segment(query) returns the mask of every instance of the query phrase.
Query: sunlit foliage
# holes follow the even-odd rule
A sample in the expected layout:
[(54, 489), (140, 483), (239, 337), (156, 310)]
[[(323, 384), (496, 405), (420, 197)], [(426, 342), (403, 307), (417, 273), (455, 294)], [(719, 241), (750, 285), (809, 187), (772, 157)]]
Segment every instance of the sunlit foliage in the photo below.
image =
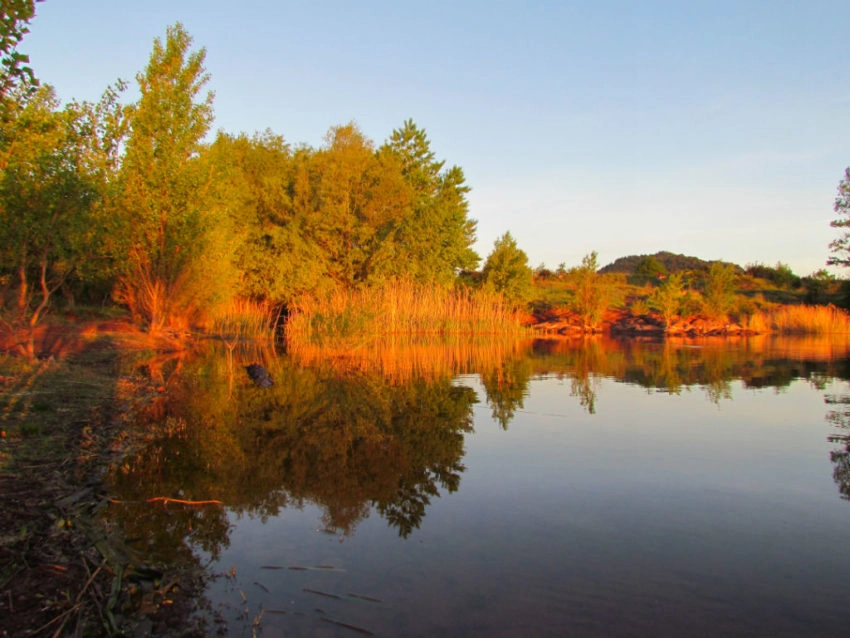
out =
[(120, 175), (120, 196), (117, 204), (116, 229), (124, 240), (121, 257), (124, 268), (118, 279), (117, 297), (154, 332), (187, 324), (200, 313), (228, 296), (233, 273), (231, 266), (232, 234), (225, 208), (219, 200), (219, 169), (203, 151), (202, 141), (212, 121), (212, 94), (200, 95), (208, 78), (203, 66), (205, 51), (190, 51), (191, 38), (179, 24), (168, 29), (165, 41), (156, 40), (148, 66), (137, 77), (141, 96), (130, 112), (131, 129)]
[(514, 305), (519, 306), (528, 301), (531, 294), (533, 276), (526, 253), (520, 249), (512, 235), (508, 232), (495, 241), (493, 250), (487, 257), (482, 272), (482, 279), (485, 289), (504, 295), (505, 299)]

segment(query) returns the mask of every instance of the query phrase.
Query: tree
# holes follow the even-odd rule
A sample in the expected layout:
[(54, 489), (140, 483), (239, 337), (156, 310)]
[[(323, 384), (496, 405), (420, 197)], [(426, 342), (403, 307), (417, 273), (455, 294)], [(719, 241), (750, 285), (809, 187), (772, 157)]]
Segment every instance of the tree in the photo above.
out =
[(830, 243), (829, 247), (832, 254), (827, 261), (827, 265), (837, 265), (845, 267), (850, 266), (850, 230), (846, 230), (850, 227), (850, 168), (846, 168), (845, 174), (838, 187), (838, 192), (834, 205), (834, 211), (842, 216), (830, 222), (831, 227), (835, 228), (844, 229), (842, 235)]
[(493, 250), (487, 258), (482, 271), (482, 279), (485, 289), (502, 294), (511, 304), (520, 305), (527, 301), (531, 291), (533, 274), (526, 253), (518, 248), (517, 244), (510, 232), (506, 232), (503, 236), (495, 241)]
[(325, 148), (314, 154), (302, 169), (308, 169), (311, 191), (306, 193), (296, 188), (297, 201), (305, 229), (322, 250), (326, 272), (339, 286), (350, 287), (372, 283), (393, 275), (403, 274), (397, 235), (408, 222), (412, 199), (410, 187), (404, 180), (398, 158), (390, 154), (376, 152), (371, 141), (352, 123), (348, 125), (333, 127), (327, 135)]
[(684, 293), (683, 274), (680, 272), (669, 275), (662, 285), (654, 290), (650, 300), (650, 305), (661, 313), (663, 319), (665, 324), (665, 330), (669, 330), (674, 317), (681, 313), (684, 300)]
[(412, 190), (413, 196), (411, 213), (399, 229), (397, 239), (397, 275), (411, 276), (416, 281), (451, 284), (460, 270), (477, 268), (480, 258), (472, 248), (475, 238), (476, 222), (468, 217), (468, 203), (466, 197), (469, 190), (462, 170), (456, 166), (445, 169), (445, 162), (436, 160), (425, 131), (417, 127), (412, 120), (407, 120), (400, 129), (394, 130), (388, 141), (380, 150), (380, 154), (391, 154), (399, 160), (403, 177)]
[(726, 316), (733, 306), (735, 301), (735, 287), (736, 275), (734, 266), (720, 262), (714, 262), (710, 268), (705, 281), (703, 293), (705, 311), (710, 317), (718, 319)]
[(26, 27), (35, 14), (35, 2), (40, 0), (4, 0), (0, 6), (0, 106), (4, 102), (7, 96), (16, 86), (22, 89), (26, 93), (31, 93), (39, 84), (29, 63), (29, 57), (17, 51), (16, 47), (30, 30)]
[(50, 87), (41, 87), (24, 102), (18, 102), (13, 116), (8, 112), (2, 124), (2, 138), (9, 142), (0, 148), (0, 255), (6, 276), (13, 270), (17, 290), (12, 321), (34, 327), (48, 307), (51, 295), (71, 276), (83, 253), (90, 222), (89, 212), (99, 190), (84, 166), (87, 143), (84, 138), (91, 133), (84, 123), (84, 113), (74, 103), (59, 111), (58, 100)]
[(615, 287), (608, 278), (608, 275), (602, 275), (598, 273), (597, 253), (595, 251), (583, 257), (581, 265), (568, 272), (574, 287), (573, 309), (582, 319), (585, 331), (594, 332), (598, 330), (605, 311), (611, 306), (617, 303)]
[(205, 50), (190, 52), (191, 38), (179, 23), (167, 29), (165, 41), (155, 40), (152, 54), (146, 70), (136, 76), (141, 96), (129, 113), (131, 129), (122, 166), (115, 230), (125, 242), (118, 247), (123, 265), (115, 297), (127, 305), (135, 316), (144, 321), (152, 333), (167, 327), (182, 327), (229, 294), (235, 275), (231, 262), (234, 240), (222, 200), (220, 169), (211, 159), (202, 142), (212, 121), (212, 92), (200, 95), (209, 78), (204, 69)]

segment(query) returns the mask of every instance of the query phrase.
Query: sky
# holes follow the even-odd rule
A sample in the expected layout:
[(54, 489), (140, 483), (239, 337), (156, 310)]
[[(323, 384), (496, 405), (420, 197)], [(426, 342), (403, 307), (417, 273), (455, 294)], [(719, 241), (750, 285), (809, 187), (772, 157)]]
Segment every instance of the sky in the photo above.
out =
[(291, 2), (284, 0), (47, 0), (36, 5), (37, 14), (21, 46), (40, 80), (54, 86), (61, 100), (97, 100), (118, 77), (131, 83), (126, 99), (134, 99), (135, 77), (147, 64), (155, 38), (164, 38), (168, 26), (180, 21), (198, 48), (204, 47), (216, 115), (214, 130), (251, 133), (270, 129), (294, 145), (321, 146), (329, 128), (353, 121), (378, 145), (409, 118), (426, 131), (436, 157), (462, 168), (469, 186), (470, 217), (478, 221), (476, 251), (485, 259), (496, 240), (509, 231), (534, 267), (576, 266), (593, 250), (601, 266), (623, 256), (665, 251), (738, 263), (787, 264), (800, 276), (823, 268), (837, 230), (830, 227), (838, 184), (850, 162), (850, 84), (845, 80), (850, 48), (846, 28), (847, 0), (534, 1), (352, 0)]

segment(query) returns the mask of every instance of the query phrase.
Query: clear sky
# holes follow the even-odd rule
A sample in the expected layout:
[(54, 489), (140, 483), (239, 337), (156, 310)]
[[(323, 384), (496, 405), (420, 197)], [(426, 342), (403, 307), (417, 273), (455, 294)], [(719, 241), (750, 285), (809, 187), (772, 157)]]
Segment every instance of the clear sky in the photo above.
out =
[(534, 266), (577, 265), (585, 254), (596, 249), (601, 265), (628, 254), (647, 254), (662, 250), (740, 263), (788, 264), (802, 276), (824, 266), (835, 230), (829, 227), (837, 185), (850, 161), (850, 83), (846, 82), (850, 47), (846, 26), (850, 11), (847, 0), (713, 0), (389, 1), (45, 0), (21, 46), (41, 80), (55, 86), (61, 99), (95, 100), (119, 77), (132, 82), (148, 61), (154, 38), (164, 38), (166, 27), (179, 21), (206, 52), (218, 128), (233, 133), (272, 130), (293, 144), (320, 146), (329, 127), (353, 121), (378, 144), (409, 117), (428, 132), (436, 156), (463, 168), (470, 187), (470, 216), (478, 221), (477, 252), (485, 258), (497, 238), (509, 230)]

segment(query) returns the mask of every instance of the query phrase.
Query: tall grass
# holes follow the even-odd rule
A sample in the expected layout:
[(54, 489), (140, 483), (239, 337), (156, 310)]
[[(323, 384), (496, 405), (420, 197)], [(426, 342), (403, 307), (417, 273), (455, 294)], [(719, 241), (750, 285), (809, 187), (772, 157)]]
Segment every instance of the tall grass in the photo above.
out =
[(287, 344), (306, 341), (320, 343), (330, 340), (351, 339), (362, 340), (389, 335), (520, 334), (524, 331), (521, 322), (522, 315), (507, 304), (502, 296), (484, 291), (453, 290), (415, 284), (404, 279), (381, 286), (347, 291), (336, 291), (326, 296), (306, 298), (291, 308), (286, 330)]
[(811, 334), (820, 335), (850, 333), (850, 315), (845, 311), (832, 306), (783, 305), (770, 310), (769, 323), (775, 331), (781, 334)]

